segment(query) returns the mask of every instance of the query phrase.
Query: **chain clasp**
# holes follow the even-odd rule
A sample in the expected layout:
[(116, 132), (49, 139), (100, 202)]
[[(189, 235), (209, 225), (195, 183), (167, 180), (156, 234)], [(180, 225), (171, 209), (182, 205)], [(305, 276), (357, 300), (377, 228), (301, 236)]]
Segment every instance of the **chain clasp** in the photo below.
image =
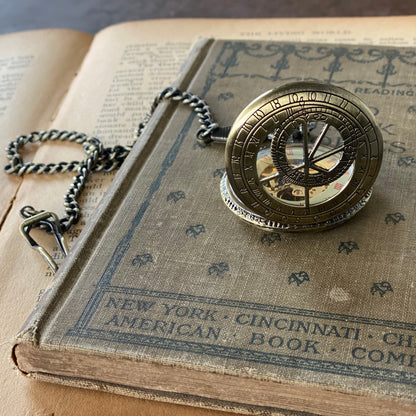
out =
[(65, 258), (68, 254), (68, 249), (61, 230), (59, 219), (56, 214), (52, 212), (42, 211), (25, 219), (20, 226), (19, 231), (33, 249), (39, 252), (50, 268), (54, 273), (58, 270), (58, 266), (47, 250), (36, 242), (29, 234), (32, 228), (36, 225), (42, 225), (47, 232), (53, 234)]

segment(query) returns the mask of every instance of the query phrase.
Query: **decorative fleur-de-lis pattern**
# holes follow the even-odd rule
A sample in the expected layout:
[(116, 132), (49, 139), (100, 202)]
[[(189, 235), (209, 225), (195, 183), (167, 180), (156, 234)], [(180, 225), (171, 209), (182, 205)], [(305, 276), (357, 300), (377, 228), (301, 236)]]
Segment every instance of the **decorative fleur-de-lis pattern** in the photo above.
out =
[(372, 287), (371, 288), (371, 294), (373, 295), (377, 294), (381, 297), (385, 296), (388, 292), (393, 292), (393, 289), (390, 283), (386, 281), (381, 281), (383, 282), (374, 283)]
[(171, 192), (167, 197), (167, 201), (172, 201), (175, 203), (179, 201), (181, 199), (185, 199), (186, 197), (185, 192), (178, 190), (180, 191)]
[(216, 275), (217, 277), (221, 277), (223, 276), (225, 272), (229, 272), (230, 270), (229, 264), (225, 262), (221, 262), (219, 263), (215, 263), (210, 266), (208, 270), (208, 274), (211, 275)]
[(347, 255), (351, 253), (355, 250), (359, 250), (359, 248), (358, 244), (354, 241), (350, 241), (341, 242), (338, 248), (338, 253), (343, 253), (347, 254)]
[(132, 265), (135, 266), (141, 267), (144, 266), (149, 263), (154, 263), (152, 255), (149, 253), (143, 253), (145, 254), (141, 254), (134, 257), (132, 261)]
[(299, 271), (301, 272), (293, 273), (288, 277), (288, 283), (290, 284), (294, 283), (298, 286), (302, 285), (304, 283), (309, 281), (310, 279), (308, 273), (307, 273), (304, 271)]

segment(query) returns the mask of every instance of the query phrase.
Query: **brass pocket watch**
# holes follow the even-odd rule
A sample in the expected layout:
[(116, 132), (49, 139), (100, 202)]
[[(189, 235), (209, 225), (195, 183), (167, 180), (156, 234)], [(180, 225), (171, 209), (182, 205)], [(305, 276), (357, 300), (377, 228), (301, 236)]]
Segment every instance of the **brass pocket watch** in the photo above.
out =
[[(158, 104), (165, 99), (181, 102), (188, 105), (198, 114), (201, 127), (197, 134), (198, 139), (207, 143), (213, 141), (226, 143), (225, 157), (226, 173), (221, 180), (221, 195), (228, 208), (242, 219), (254, 225), (265, 229), (297, 232), (330, 228), (342, 223), (360, 211), (370, 198), (373, 184), (381, 166), (383, 145), (381, 133), (370, 110), (358, 97), (340, 87), (312, 82), (297, 82), (274, 89), (256, 98), (238, 116), (232, 127), (220, 127), (214, 122), (208, 104), (193, 94), (169, 87), (155, 97), (148, 116), (139, 125), (136, 136), (140, 136)], [(4, 171), (19, 175), (78, 171), (64, 199), (65, 216), (59, 219), (54, 213), (36, 210), (31, 206), (22, 207), (21, 214), (25, 218), (20, 231), (32, 247), (42, 255), (54, 271), (58, 268), (52, 258), (29, 234), (32, 227), (41, 228), (54, 235), (65, 256), (67, 251), (62, 234), (80, 219), (78, 199), (89, 174), (94, 171), (108, 171), (119, 168), (133, 146), (104, 148), (99, 139), (76, 132), (49, 130), (20, 136), (9, 144), (7, 151), (9, 162)], [(52, 163), (23, 163), (19, 150), (28, 143), (44, 142), (49, 140), (75, 142), (83, 146), (87, 157), (83, 161)]]
[(383, 146), (382, 135), (370, 110), (358, 97), (340, 87), (310, 82), (296, 82), (270, 91), (258, 97), (243, 110), (234, 122), (226, 141), (226, 172), (221, 183), (222, 198), (231, 211), (247, 222), (269, 230), (296, 231), (319, 230), (335, 226), (354, 216), (369, 200), (374, 182), (381, 166)]

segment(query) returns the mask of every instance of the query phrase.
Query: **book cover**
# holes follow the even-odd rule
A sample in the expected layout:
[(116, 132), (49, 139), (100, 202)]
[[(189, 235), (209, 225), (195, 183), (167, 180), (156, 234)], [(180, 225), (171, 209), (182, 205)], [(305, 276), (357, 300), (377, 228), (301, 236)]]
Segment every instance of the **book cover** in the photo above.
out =
[(416, 144), (411, 134), (415, 111), (414, 107), (416, 55), (413, 49), (241, 41), (208, 41), (199, 45), (185, 67), (179, 86), (205, 98), (220, 125), (230, 125), (245, 105), (263, 92), (292, 81), (317, 81), (342, 86), (362, 98), (374, 112), (385, 140), (385, 158), (370, 202), (355, 218), (339, 228), (324, 232), (303, 234), (267, 233), (240, 221), (222, 202), (219, 188), (224, 169), (224, 145), (218, 144), (203, 146), (195, 140), (198, 123), (188, 108), (165, 102), (157, 112), (105, 198), (95, 222), (90, 225), (16, 340), (13, 356), (20, 370), (32, 376), (65, 383), (206, 406), (257, 412), (282, 408), (326, 414), (389, 412), (414, 413), (416, 375), (415, 294), (413, 273), (415, 246), (415, 192), (414, 185)]

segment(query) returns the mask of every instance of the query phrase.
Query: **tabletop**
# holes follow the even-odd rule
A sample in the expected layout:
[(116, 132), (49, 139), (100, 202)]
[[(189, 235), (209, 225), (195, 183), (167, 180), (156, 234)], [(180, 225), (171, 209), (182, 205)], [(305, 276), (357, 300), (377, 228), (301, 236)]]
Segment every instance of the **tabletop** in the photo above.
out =
[(41, 29), (55, 27), (84, 31), (92, 34), (107, 26), (125, 21), (166, 18), (250, 18), (273, 17), (277, 18), (298, 17), (316, 17), (365, 16), (387, 16), (416, 14), (416, 2), (412, 0), (380, 0), (376, 2), (372, 0), (351, 0), (347, 1), (329, 0), (279, 0), (273, 1), (267, 0), (243, 1), (219, 0), (120, 0), (111, 2), (104, 0), (76, 0), (72, 1), (62, 0), (17, 0), (13, 1), (5, 0), (0, 0), (0, 33), (7, 33), (25, 30)]

